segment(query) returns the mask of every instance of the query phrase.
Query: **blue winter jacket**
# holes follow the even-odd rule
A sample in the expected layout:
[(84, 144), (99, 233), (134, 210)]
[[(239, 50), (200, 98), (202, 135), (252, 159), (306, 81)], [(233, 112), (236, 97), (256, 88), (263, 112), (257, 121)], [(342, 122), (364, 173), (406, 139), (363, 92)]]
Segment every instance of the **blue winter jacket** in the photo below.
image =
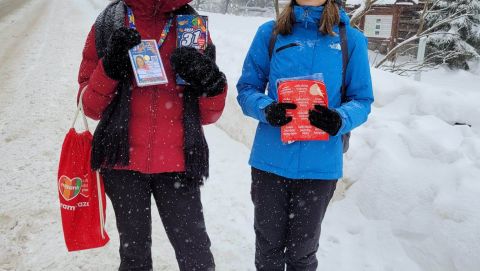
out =
[[(345, 11), (341, 10), (341, 19), (346, 25), (349, 53), (349, 61), (346, 72), (347, 97), (349, 102), (341, 104), (342, 56), (339, 36), (323, 35), (318, 30), (318, 24), (323, 12), (323, 7), (294, 6), (295, 21), (292, 35), (278, 35), (271, 60), (268, 51), (270, 39), (275, 22), (270, 21), (259, 27), (245, 60), (241, 77), (237, 85), (238, 95), (237, 99), (245, 115), (252, 117), (259, 121), (249, 163), (252, 167), (292, 179), (316, 179), (327, 180), (342, 178), (343, 157), (341, 136), (365, 122), (370, 112), (373, 95), (367, 49), (367, 40), (361, 32), (349, 26), (349, 19)], [(312, 75), (316, 73), (323, 73), (327, 90), (329, 107), (335, 109), (342, 117), (342, 125), (338, 134), (327, 141), (306, 141), (283, 144), (280, 138), (280, 128), (272, 126), (266, 121), (264, 109), (274, 101), (278, 101), (276, 83), (277, 79)], [(334, 31), (339, 34), (339, 29), (335, 26)], [(266, 86), (268, 91), (265, 95)]]

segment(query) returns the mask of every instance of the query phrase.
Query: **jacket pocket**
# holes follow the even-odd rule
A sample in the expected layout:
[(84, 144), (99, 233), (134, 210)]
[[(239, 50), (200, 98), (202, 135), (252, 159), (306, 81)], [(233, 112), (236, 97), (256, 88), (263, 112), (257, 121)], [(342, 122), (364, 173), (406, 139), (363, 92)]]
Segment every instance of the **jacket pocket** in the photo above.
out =
[(301, 44), (297, 42), (292, 42), (294, 43), (291, 43), (281, 46), (274, 51), (277, 53), (283, 50), (293, 47), (300, 46)]

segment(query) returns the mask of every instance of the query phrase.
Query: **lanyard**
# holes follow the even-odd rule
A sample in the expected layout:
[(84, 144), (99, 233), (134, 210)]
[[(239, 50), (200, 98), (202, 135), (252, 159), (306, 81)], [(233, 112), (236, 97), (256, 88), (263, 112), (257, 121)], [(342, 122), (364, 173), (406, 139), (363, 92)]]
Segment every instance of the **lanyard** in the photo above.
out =
[[(160, 36), (158, 43), (159, 50), (165, 41), (172, 25), (173, 23), (173, 17), (169, 18), (164, 27)], [(136, 29), (135, 20), (133, 12), (131, 8), (127, 6), (127, 11), (129, 22), (129, 27), (132, 29)]]

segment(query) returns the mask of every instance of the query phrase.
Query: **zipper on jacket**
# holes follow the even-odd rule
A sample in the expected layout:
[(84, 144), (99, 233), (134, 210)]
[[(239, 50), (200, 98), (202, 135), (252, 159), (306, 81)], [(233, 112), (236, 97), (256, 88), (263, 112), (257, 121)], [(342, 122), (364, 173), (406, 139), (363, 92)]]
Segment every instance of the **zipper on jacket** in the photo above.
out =
[(308, 8), (305, 7), (304, 9), (304, 13), (305, 29), (309, 28), (308, 27), (308, 20), (309, 12)]
[(290, 43), (286, 45), (282, 46), (278, 48), (277, 48), (275, 52), (277, 53), (285, 49), (293, 47), (300, 46), (301, 44), (297, 42), (292, 42), (294, 43)]
[(157, 91), (152, 91), (151, 101), (150, 108), (151, 113), (150, 114), (150, 118), (151, 124), (150, 128), (148, 132), (149, 134), (147, 148), (147, 172), (151, 171), (152, 160), (152, 156), (153, 142), (156, 131), (157, 109)]
[(313, 49), (311, 60), (310, 66), (309, 70), (310, 74), (313, 74), (313, 69), (315, 61), (315, 60), (318, 56), (317, 55), (317, 50), (319, 45), (320, 35), (318, 30), (316, 33), (316, 39), (314, 44)]
[[(158, 107), (158, 86), (152, 86), (153, 89), (150, 90), (151, 94), (150, 111), (150, 125), (148, 129), (148, 141), (146, 147), (146, 168), (147, 172), (151, 172), (153, 162), (152, 158), (153, 159), (152, 155), (154, 146), (154, 140), (156, 135)], [(159, 25), (162, 20), (159, 16), (153, 16), (153, 25)], [(162, 27), (161, 29), (163, 29), (163, 25)], [(166, 24), (166, 19), (165, 22)]]

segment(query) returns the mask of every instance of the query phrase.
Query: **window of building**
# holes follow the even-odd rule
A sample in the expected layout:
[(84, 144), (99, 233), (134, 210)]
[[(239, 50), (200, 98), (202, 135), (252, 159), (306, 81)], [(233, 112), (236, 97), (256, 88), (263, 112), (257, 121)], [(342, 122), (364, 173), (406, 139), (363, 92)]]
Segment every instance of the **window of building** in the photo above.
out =
[(365, 27), (364, 31), (366, 36), (369, 37), (383, 38), (387, 39), (391, 37), (392, 31), (393, 15), (365, 15)]

